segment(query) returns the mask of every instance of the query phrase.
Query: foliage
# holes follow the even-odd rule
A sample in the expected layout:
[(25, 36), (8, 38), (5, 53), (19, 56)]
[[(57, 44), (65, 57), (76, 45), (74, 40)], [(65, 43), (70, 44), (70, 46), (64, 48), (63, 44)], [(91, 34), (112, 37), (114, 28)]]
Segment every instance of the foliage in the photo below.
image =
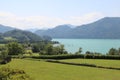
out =
[(47, 50), (46, 55), (54, 55), (67, 54), (67, 51), (65, 51), (64, 46), (64, 45), (53, 46), (52, 44), (48, 44), (46, 47), (46, 52)]
[(39, 49), (38, 45), (33, 45), (32, 48), (32, 52), (36, 53), (39, 52), (40, 52), (40, 47)]
[(81, 54), (82, 50), (82, 48), (78, 48), (80, 49), (74, 54)]
[(1, 64), (5, 64), (11, 61), (11, 57), (9, 55), (8, 57), (8, 52), (6, 47), (4, 46), (0, 46), (0, 62)]
[(2, 46), (0, 46), (0, 62), (1, 64), (4, 60), (4, 58), (6, 58), (8, 54), (6, 48)]
[(85, 55), (86, 54), (94, 54), (90, 52), (91, 51), (86, 51)]
[(4, 51), (0, 51), (0, 58), (4, 58), (3, 59), (7, 57), (8, 55), (8, 54), (7, 50), (2, 50)]
[(32, 46), (32, 51), (35, 53), (45, 50), (45, 46), (48, 44), (44, 42), (46, 41), (40, 41), (42, 42), (34, 43)]
[(0, 69), (0, 80), (30, 80), (30, 77), (26, 74), (24, 70), (14, 69), (12, 69), (8, 67), (4, 67)]
[(31, 42), (42, 41), (43, 39), (39, 36), (31, 32), (19, 30), (13, 30), (6, 32), (2, 35), (5, 37), (11, 37), (13, 39), (17, 40), (19, 42), (23, 42), (27, 41)]
[(108, 53), (108, 55), (120, 55), (120, 47), (119, 49), (111, 48)]
[(55, 54), (53, 52), (53, 48), (52, 44), (47, 44), (45, 48), (46, 54), (50, 55)]
[(20, 44), (16, 42), (13, 42), (6, 45), (8, 51), (8, 55), (13, 55), (24, 54), (25, 52), (25, 51), (24, 47)]
[(40, 42), (32, 45), (32, 50), (34, 53), (38, 52), (43, 55), (54, 55), (63, 54), (67, 54), (67, 51), (65, 51), (64, 46), (65, 45), (61, 45), (55, 46), (51, 43), (49, 41), (48, 43), (44, 42)]
[(34, 56), (31, 58), (40, 59), (74, 59), (78, 58), (87, 59), (107, 59), (116, 60), (120, 60), (120, 56), (116, 55), (103, 55), (99, 54), (101, 55), (97, 54), (62, 54), (60, 55), (46, 55)]
[(34, 56), (31, 58), (40, 59), (69, 59), (80, 58), (84, 58), (84, 55), (82, 54), (77, 55), (79, 54), (62, 54), (60, 55), (46, 55)]

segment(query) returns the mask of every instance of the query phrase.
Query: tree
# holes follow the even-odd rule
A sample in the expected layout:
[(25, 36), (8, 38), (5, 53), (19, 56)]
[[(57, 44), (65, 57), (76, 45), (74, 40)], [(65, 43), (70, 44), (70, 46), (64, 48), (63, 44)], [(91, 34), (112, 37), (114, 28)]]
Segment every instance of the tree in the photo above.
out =
[(8, 52), (6, 47), (5, 46), (1, 46), (0, 49), (0, 62), (1, 64), (5, 64), (11, 61), (11, 56), (8, 56)]
[(53, 53), (53, 48), (52, 44), (48, 44), (47, 46), (46, 44), (46, 53), (47, 55), (51, 55), (55, 53)]
[(120, 47), (118, 50), (118, 55), (120, 55)]
[(82, 50), (81, 46), (79, 49), (75, 54), (81, 54)]
[(32, 52), (35, 53), (40, 52), (40, 47), (37, 45), (33, 45), (32, 48)]
[(4, 59), (5, 58), (9, 55), (8, 54), (7, 50), (2, 50), (4, 51), (0, 51), (0, 58)]
[(2, 46), (0, 46), (0, 58), (2, 58), (2, 59), (6, 57), (7, 57), (8, 53), (6, 47)]
[(65, 51), (64, 46), (65, 45), (60, 45), (59, 49), (60, 47), (60, 52), (59, 50), (60, 54), (64, 54)]
[(64, 46), (65, 45), (61, 45), (55, 46), (50, 42), (48, 42), (44, 41), (46, 42), (41, 42), (33, 44), (32, 47), (32, 51), (35, 52), (39, 52), (39, 54), (46, 55), (54, 55), (63, 54), (67, 54), (67, 51), (65, 51)]
[(43, 53), (47, 44), (44, 42), (39, 42), (32, 45), (32, 51), (35, 53), (40, 52), (41, 53), (42, 51)]
[(112, 48), (110, 49), (108, 54), (111, 55), (117, 55), (118, 51), (114, 48)]
[(16, 42), (10, 42), (12, 43), (8, 43), (6, 46), (8, 51), (8, 55), (13, 55), (24, 54), (25, 52), (25, 51), (24, 47), (20, 44)]
[(86, 51), (85, 55), (86, 54), (89, 54), (87, 55), (92, 54), (90, 51)]
[(82, 48), (80, 47), (78, 52), (81, 54), (82, 50)]
[(59, 46), (55, 46), (57, 47), (53, 47), (53, 54), (57, 55), (60, 54), (60, 50)]

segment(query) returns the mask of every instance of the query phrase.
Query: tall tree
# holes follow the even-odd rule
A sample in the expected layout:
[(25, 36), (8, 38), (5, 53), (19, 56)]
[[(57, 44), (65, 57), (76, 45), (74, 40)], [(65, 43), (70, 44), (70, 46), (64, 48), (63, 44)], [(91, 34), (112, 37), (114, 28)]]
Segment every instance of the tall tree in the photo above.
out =
[(8, 55), (13, 55), (24, 54), (25, 52), (25, 51), (24, 47), (20, 44), (16, 42), (12, 42), (6, 45), (8, 51)]
[(118, 51), (114, 48), (112, 48), (110, 49), (108, 54), (111, 55), (117, 55)]

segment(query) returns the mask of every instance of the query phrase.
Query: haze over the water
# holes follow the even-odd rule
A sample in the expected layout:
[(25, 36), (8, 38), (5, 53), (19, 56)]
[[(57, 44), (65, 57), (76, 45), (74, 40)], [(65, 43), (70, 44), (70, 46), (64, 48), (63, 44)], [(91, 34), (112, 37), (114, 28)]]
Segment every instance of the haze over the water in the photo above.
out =
[(43, 29), (50, 28), (54, 27), (58, 25), (65, 24), (80, 25), (89, 23), (97, 20), (106, 16), (113, 17), (120, 17), (120, 0), (0, 0), (0, 24), (11, 26), (22, 29), (37, 28)]

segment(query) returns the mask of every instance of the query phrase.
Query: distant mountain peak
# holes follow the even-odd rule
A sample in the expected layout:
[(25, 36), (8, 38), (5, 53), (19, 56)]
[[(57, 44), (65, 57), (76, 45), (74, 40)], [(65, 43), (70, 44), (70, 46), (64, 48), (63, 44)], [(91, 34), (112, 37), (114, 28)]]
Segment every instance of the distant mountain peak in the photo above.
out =
[(55, 27), (71, 27), (67, 24), (62, 24), (64, 25), (59, 25)]
[(29, 31), (34, 33), (36, 31), (40, 29), (37, 28), (30, 28), (32, 29), (27, 29), (24, 31)]
[(104, 21), (110, 20), (108, 21), (113, 20), (111, 21), (116, 20), (120, 20), (120, 17), (105, 17), (97, 21), (103, 20)]
[(94, 38), (99, 39), (97, 38), (104, 39), (120, 39), (120, 33), (119, 35), (120, 31), (120, 17), (105, 17), (101, 19), (92, 23), (87, 24), (75, 27), (76, 28), (72, 28), (69, 26), (72, 26), (68, 24), (66, 25), (60, 25), (52, 29), (51, 29), (44, 31), (37, 31), (36, 34), (43, 35), (47, 35), (52, 37), (53, 38)]
[(0, 33), (2, 33), (15, 29), (15, 28), (8, 26), (7, 26), (0, 24)]
[(27, 31), (26, 31), (15, 29), (16, 30), (12, 30), (4, 33), (3, 36), (7, 37), (11, 37), (17, 39), (19, 41), (41, 41), (43, 39), (41, 37), (31, 32)]

